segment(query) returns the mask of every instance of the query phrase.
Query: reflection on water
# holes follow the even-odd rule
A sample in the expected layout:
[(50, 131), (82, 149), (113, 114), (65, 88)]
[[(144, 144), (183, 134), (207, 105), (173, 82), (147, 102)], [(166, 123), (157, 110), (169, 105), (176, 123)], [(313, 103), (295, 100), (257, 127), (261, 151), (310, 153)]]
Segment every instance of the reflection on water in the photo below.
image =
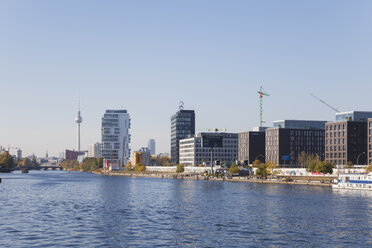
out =
[(205, 181), (100, 176), (88, 173), (49, 171), (32, 171), (28, 174), (13, 173), (0, 175), (4, 179), (0, 186), (0, 197), (2, 205), (0, 209), (0, 247), (149, 247), (153, 246), (164, 247), (245, 247), (249, 246), (264, 247), (270, 246), (303, 247), (337, 247), (356, 246), (367, 247), (372, 245), (371, 225), (372, 213), (372, 192), (344, 190), (332, 190), (331, 188), (288, 185), (274, 185)]

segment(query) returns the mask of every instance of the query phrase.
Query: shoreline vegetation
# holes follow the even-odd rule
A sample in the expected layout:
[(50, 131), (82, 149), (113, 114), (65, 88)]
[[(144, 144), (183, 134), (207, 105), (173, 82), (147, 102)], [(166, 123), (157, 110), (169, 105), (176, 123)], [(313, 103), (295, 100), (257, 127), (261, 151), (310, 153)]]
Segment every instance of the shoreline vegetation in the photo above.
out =
[(281, 176), (274, 178), (261, 179), (253, 177), (245, 177), (241, 176), (229, 177), (213, 177), (205, 175), (201, 175), (198, 173), (188, 173), (160, 172), (144, 171), (146, 172), (132, 171), (111, 171), (101, 170), (99, 171), (92, 171), (92, 173), (109, 176), (141, 177), (150, 178), (162, 178), (175, 179), (198, 180), (223, 181), (232, 182), (262, 183), (265, 184), (276, 184), (299, 185), (307, 185), (316, 186), (331, 187), (333, 183), (332, 182), (336, 177), (309, 176)]
[[(328, 176), (305, 176), (283, 175), (278, 175), (273, 171), (277, 166), (271, 163), (262, 163), (258, 160), (253, 163), (253, 167), (257, 169), (255, 175), (246, 176), (239, 175), (239, 169), (236, 164), (232, 164), (228, 170), (228, 175), (215, 175), (192, 172), (185, 172), (184, 165), (180, 164), (176, 165), (176, 170), (172, 172), (158, 171), (151, 171), (146, 169), (150, 168), (139, 164), (133, 166), (129, 161), (125, 166), (123, 171), (111, 171), (103, 169), (103, 158), (86, 158), (80, 163), (76, 160), (66, 160), (61, 162), (61, 165), (64, 170), (75, 171), (89, 172), (101, 175), (114, 176), (137, 177), (160, 178), (180, 179), (199, 180), (224, 181), (231, 182), (242, 182), (255, 183), (276, 184), (299, 185), (305, 185), (329, 187), (332, 186), (333, 182), (336, 177)], [(322, 172), (324, 165), (328, 165), (329, 172), (332, 172), (332, 165), (323, 163), (317, 159), (311, 159), (307, 158), (307, 163), (312, 170)], [(166, 167), (168, 161), (161, 161), (161, 164)]]

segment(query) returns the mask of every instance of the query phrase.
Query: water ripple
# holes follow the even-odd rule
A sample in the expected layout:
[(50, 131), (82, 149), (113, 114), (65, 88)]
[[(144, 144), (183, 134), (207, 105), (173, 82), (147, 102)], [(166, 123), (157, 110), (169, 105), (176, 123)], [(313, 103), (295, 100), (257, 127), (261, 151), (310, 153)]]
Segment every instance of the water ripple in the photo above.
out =
[(0, 197), (2, 204), (0, 208), (0, 247), (234, 247), (372, 247), (372, 195), (367, 193), (333, 191), (327, 188), (303, 186), (251, 184), (222, 182), (142, 178), (111, 177), (79, 172), (32, 171), (28, 174), (13, 173), (0, 175), (4, 179), (0, 186)]

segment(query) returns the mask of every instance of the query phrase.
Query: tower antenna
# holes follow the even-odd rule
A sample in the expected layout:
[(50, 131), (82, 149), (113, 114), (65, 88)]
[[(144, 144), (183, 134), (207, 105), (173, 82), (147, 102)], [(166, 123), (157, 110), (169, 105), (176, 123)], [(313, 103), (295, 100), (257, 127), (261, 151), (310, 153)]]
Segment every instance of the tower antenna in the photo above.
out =
[(260, 112), (260, 125), (258, 126), (262, 127), (263, 125), (263, 121), (264, 123), (263, 118), (263, 96), (269, 96), (269, 94), (265, 93), (262, 87), (263, 86), (261, 86), (259, 91), (256, 92), (259, 94), (259, 98)]
[(77, 124), (77, 151), (80, 151), (81, 147), (80, 146), (80, 124), (81, 124), (83, 120), (81, 116), (80, 105), (80, 90), (79, 88), (78, 95), (78, 108), (77, 115), (75, 119), (75, 121)]

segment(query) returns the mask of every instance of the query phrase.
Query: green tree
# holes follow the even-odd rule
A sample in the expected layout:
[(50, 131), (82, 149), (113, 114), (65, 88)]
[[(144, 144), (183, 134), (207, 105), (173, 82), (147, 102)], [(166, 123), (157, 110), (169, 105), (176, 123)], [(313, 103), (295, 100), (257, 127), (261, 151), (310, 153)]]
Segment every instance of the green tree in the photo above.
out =
[(307, 169), (308, 172), (313, 172), (327, 174), (327, 173), (332, 174), (333, 172), (333, 164), (325, 161), (313, 161), (311, 163)]
[(267, 177), (268, 173), (267, 164), (265, 163), (261, 163), (258, 167), (256, 171), (256, 176), (261, 177)]
[(229, 173), (233, 175), (239, 173), (239, 169), (237, 164), (233, 163), (230, 167), (229, 169)]
[(97, 157), (97, 164), (99, 168), (103, 168), (103, 164), (104, 158), (103, 157), (99, 157), (98, 159)]
[(265, 162), (267, 170), (271, 173), (269, 174), (274, 174), (274, 169), (278, 167), (278, 165), (276, 163), (272, 162), (268, 161), (270, 162), (266, 162), (266, 164)]
[(176, 173), (180, 173), (184, 172), (184, 165), (182, 164), (177, 164), (177, 166)]
[(13, 168), (14, 164), (14, 160), (12, 156), (7, 152), (2, 152), (4, 153), (0, 154), (0, 168), (9, 169)]
[(76, 171), (80, 171), (81, 170), (79, 162), (76, 160), (72, 160), (71, 166), (72, 164), (72, 169)]

